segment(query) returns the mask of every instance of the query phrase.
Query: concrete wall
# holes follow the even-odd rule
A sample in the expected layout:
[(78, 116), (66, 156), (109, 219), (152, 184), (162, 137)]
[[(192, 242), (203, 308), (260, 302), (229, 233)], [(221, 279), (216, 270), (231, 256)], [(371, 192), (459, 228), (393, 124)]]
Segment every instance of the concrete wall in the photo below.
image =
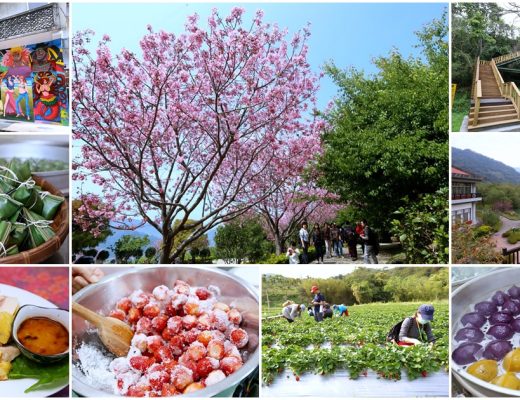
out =
[(0, 19), (6, 18), (14, 15), (29, 10), (27, 1), (26, 3), (0, 3)]

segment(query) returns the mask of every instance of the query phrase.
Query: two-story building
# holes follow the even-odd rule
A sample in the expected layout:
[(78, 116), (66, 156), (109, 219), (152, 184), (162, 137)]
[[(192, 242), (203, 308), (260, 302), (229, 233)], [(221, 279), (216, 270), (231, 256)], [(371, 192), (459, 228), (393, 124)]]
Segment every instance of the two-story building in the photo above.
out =
[(451, 172), (452, 189), (451, 210), (452, 223), (470, 223), (475, 224), (477, 221), (476, 208), (476, 204), (482, 200), (481, 194), (477, 193), (476, 186), (477, 182), (481, 181), (481, 178), (475, 176), (456, 167), (452, 167)]

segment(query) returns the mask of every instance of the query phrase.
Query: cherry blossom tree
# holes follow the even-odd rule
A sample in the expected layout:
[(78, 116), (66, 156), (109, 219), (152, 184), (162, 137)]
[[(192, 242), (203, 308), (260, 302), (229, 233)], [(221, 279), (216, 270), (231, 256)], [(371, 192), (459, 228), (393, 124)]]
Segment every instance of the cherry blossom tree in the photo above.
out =
[(287, 240), (298, 231), (303, 222), (324, 224), (325, 222), (329, 222), (335, 218), (338, 212), (343, 206), (337, 203), (337, 197), (323, 189), (318, 188), (311, 184), (300, 179), (296, 179), (281, 186), (267, 198), (258, 204), (255, 208), (262, 217), (264, 228), (268, 235), (268, 238), (274, 242), (276, 254), (280, 255), (285, 248)]
[[(78, 32), (73, 38), (73, 88), (74, 140), (81, 144), (81, 154), (74, 162), (74, 178), (85, 199), (95, 195), (85, 189), (96, 184), (104, 204), (110, 205), (111, 224), (121, 229), (135, 229), (147, 222), (162, 235), (161, 263), (172, 263), (192, 242), (217, 225), (241, 215), (271, 195), (301, 167), (294, 167), (293, 154), (309, 152), (309, 142), (318, 143), (323, 124), (313, 116), (319, 77), (311, 71), (307, 58), (309, 30), (305, 28), (290, 39), (287, 31), (263, 21), (263, 13), (259, 10), (248, 24), (243, 21), (244, 9), (234, 8), (229, 16), (223, 17), (214, 9), (205, 29), (200, 26), (197, 15), (188, 18), (184, 33), (177, 35), (162, 31), (155, 33), (152, 29), (140, 40), (141, 56), (124, 49), (113, 57), (109, 44), (110, 38), (105, 34), (93, 53), (89, 49), (93, 31)], [(185, 230), (192, 233), (172, 250), (173, 239)], [(265, 176), (266, 169), (277, 171), (278, 180), (270, 181)], [(174, 228), (174, 220), (181, 220)]]

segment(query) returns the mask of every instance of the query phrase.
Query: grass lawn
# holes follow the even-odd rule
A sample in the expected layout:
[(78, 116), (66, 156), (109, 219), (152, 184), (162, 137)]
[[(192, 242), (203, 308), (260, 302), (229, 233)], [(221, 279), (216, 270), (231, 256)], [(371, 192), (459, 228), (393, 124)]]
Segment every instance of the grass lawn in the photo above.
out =
[(456, 132), (460, 131), (460, 129), (464, 116), (469, 114), (471, 102), (470, 101), (470, 90), (466, 88), (457, 88), (457, 90), (454, 101), (452, 109), (452, 131)]

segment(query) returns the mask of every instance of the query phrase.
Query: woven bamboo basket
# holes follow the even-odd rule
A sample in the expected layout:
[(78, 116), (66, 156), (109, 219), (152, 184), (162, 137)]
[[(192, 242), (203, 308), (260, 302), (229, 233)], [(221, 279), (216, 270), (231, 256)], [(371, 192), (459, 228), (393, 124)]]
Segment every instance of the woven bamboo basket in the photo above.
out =
[[(9, 257), (0, 258), (0, 264), (35, 264), (43, 262), (58, 251), (65, 240), (69, 233), (69, 211), (66, 199), (61, 205), (51, 225), (50, 225), (56, 235), (50, 240), (38, 247)], [(33, 175), (34, 180), (38, 186), (41, 186), (43, 191), (47, 191), (54, 195), (63, 196), (61, 192), (54, 186), (42, 178), (37, 176)]]

